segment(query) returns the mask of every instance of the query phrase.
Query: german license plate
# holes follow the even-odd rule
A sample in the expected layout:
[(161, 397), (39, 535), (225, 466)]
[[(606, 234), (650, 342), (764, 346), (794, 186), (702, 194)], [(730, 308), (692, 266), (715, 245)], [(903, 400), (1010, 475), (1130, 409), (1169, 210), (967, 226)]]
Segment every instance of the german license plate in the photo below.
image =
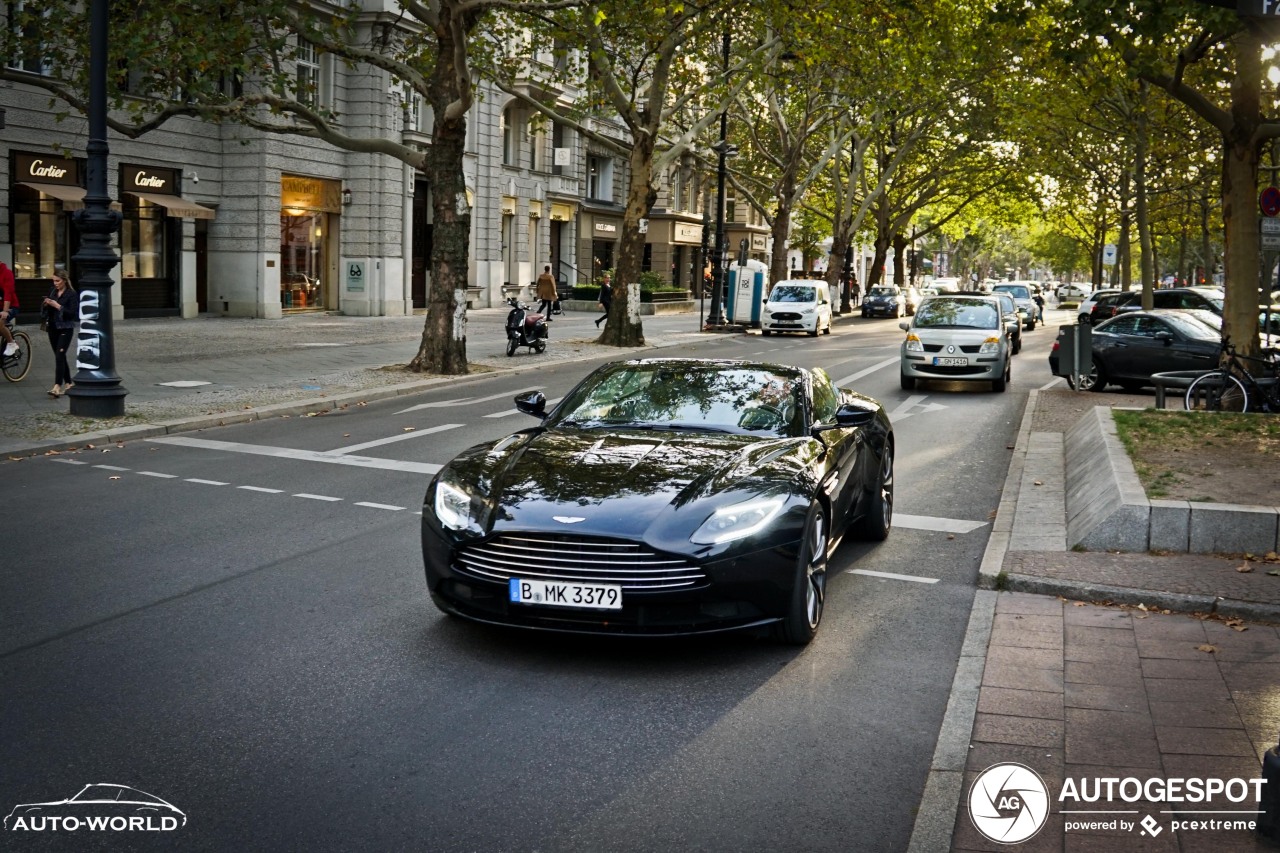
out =
[(935, 357), (932, 362), (936, 366), (968, 366), (968, 359), (965, 357)]
[(776, 322), (773, 324), (775, 328), (802, 328), (802, 324), (798, 323), (788, 322)]
[(548, 581), (514, 578), (509, 578), (509, 599), (512, 603), (580, 608), (617, 610), (622, 608), (621, 587), (617, 585)]

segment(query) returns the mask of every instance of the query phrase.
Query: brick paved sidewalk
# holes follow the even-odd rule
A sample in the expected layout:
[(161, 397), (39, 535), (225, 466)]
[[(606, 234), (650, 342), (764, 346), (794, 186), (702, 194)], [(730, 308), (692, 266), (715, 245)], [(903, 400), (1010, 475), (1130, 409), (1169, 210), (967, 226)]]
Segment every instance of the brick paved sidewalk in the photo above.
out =
[[(1140, 780), (1197, 777), (1258, 778), (1262, 753), (1280, 739), (1280, 628), (1250, 623), (1243, 632), (1218, 621), (1083, 604), (1042, 596), (1008, 592), (998, 594), (963, 784), (963, 798), (955, 820), (952, 849), (962, 851), (1018, 850), (1022, 853), (1045, 851), (1270, 851), (1248, 831), (1194, 831), (1169, 828), (1170, 821), (1228, 815), (1160, 814), (1174, 805), (1160, 802), (1080, 804), (1077, 808), (1127, 810), (1130, 814), (1079, 816), (1091, 819), (1124, 819), (1136, 824), (1149, 814), (1163, 827), (1155, 837), (1140, 834), (1143, 828), (1069, 831), (1057, 797), (1065, 778), (1134, 777)], [(1048, 821), (1036, 837), (1012, 847), (988, 841), (975, 828), (966, 805), (971, 786), (981, 771), (999, 762), (1019, 762), (1038, 772), (1048, 786), (1051, 801)], [(1212, 808), (1247, 808), (1230, 803)]]

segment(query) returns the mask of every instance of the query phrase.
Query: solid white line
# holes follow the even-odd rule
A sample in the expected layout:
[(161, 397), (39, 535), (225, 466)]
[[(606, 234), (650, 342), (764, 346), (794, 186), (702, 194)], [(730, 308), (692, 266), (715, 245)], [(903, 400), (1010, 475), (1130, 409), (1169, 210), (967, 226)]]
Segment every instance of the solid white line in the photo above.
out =
[(845, 572), (885, 579), (909, 581), (927, 584), (933, 584), (939, 581), (935, 578), (928, 578), (869, 570), (857, 569), (852, 569)]
[(227, 482), (215, 481), (205, 479), (193, 478), (186, 478), (185, 481), (200, 484), (204, 484), (216, 486), (224, 486), (229, 484)]
[(870, 374), (886, 367), (900, 362), (900, 356), (895, 356), (856, 373), (835, 381), (836, 387), (846, 387), (851, 383), (856, 381)]
[(1064, 377), (1055, 377), (1054, 379), (1042, 386), (1039, 390), (1046, 390), (1055, 386), (1060, 382), (1064, 382)]
[(142, 476), (147, 476), (157, 478), (172, 479), (177, 478), (177, 475), (146, 471), (139, 471), (138, 474)]
[(85, 465), (90, 464), (85, 462), (77, 460), (65, 458), (50, 458), (50, 461), (74, 465)]
[(953, 533), (968, 533), (983, 527), (987, 526), (987, 522), (924, 516), (910, 515), (894, 512), (892, 519), (892, 523), (895, 527)]
[[(512, 409), (496, 413), (485, 415), (486, 418), (500, 418), (523, 413), (513, 407)], [(546, 401), (547, 410), (549, 411), (552, 406), (560, 402), (561, 398), (555, 398)]]
[(167, 436), (160, 438), (148, 439), (150, 442), (229, 452), (258, 455), (302, 461), (317, 462), (426, 474), (436, 474), (442, 466), (436, 464), (380, 459), (369, 457), (331, 454), (324, 452), (255, 445), (179, 436)]
[(238, 489), (271, 494), (281, 494), (283, 490), (245, 485), (237, 486)]
[(445, 431), (462, 427), (464, 424), (446, 424), (438, 426), (409, 432), (385, 438), (348, 446), (329, 451), (329, 453), (336, 455), (349, 453), (355, 451), (411, 439), (421, 436)]
[(298, 494), (291, 495), (295, 497), (330, 502), (337, 502), (343, 499), (336, 497), (318, 495), (306, 493), (298, 493)]
[(397, 415), (429, 408), (438, 408), (486, 402), (509, 397), (513, 398), (520, 394), (536, 390), (541, 390), (541, 386), (535, 386), (514, 392), (505, 392), (480, 398), (464, 398), (420, 404), (396, 412)]
[(1060, 810), (1058, 814), (1135, 814), (1140, 813), (1136, 810)]
[(394, 511), (402, 511), (405, 507), (369, 502), (355, 502), (355, 505), (372, 508)]
[(97, 464), (92, 467), (107, 470), (125, 472), (130, 471), (130, 469), (122, 467), (102, 464)]

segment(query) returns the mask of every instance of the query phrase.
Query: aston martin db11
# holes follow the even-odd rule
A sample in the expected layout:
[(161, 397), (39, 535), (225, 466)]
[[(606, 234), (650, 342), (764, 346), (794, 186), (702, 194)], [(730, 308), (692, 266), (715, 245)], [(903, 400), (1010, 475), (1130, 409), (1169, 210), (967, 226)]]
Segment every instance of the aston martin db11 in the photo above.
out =
[(537, 425), (464, 451), (440, 470), (424, 498), (422, 540), (427, 584), (433, 601), (445, 612), (483, 622), (555, 631), (628, 635), (676, 635), (770, 626), (784, 642), (807, 644), (819, 627), (824, 605), (827, 557), (845, 534), (883, 541), (892, 522), (894, 435), (883, 406), (870, 397), (835, 387), (823, 370), (742, 361), (649, 359), (610, 363), (589, 374), (549, 412), (542, 392), (529, 392), (514, 399), (517, 409), (540, 420)]

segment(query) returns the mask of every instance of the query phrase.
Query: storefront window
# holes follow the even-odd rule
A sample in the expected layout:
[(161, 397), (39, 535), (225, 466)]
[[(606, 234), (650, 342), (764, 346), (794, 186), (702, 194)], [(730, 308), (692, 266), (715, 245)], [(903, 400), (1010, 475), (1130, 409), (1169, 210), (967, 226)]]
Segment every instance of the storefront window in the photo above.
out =
[(281, 213), (281, 306), (286, 309), (322, 308), (321, 285), (325, 259), (326, 213), (304, 211), (295, 215), (287, 211)]
[(124, 279), (157, 279), (166, 277), (168, 268), (168, 247), (166, 237), (166, 209), (161, 206), (125, 193), (124, 202), (124, 214), (120, 234), (121, 262), (121, 274)]
[(67, 266), (69, 260), (68, 227), (61, 202), (34, 189), (16, 185), (13, 189), (14, 221), (14, 274), (17, 279), (51, 278), (54, 265)]

